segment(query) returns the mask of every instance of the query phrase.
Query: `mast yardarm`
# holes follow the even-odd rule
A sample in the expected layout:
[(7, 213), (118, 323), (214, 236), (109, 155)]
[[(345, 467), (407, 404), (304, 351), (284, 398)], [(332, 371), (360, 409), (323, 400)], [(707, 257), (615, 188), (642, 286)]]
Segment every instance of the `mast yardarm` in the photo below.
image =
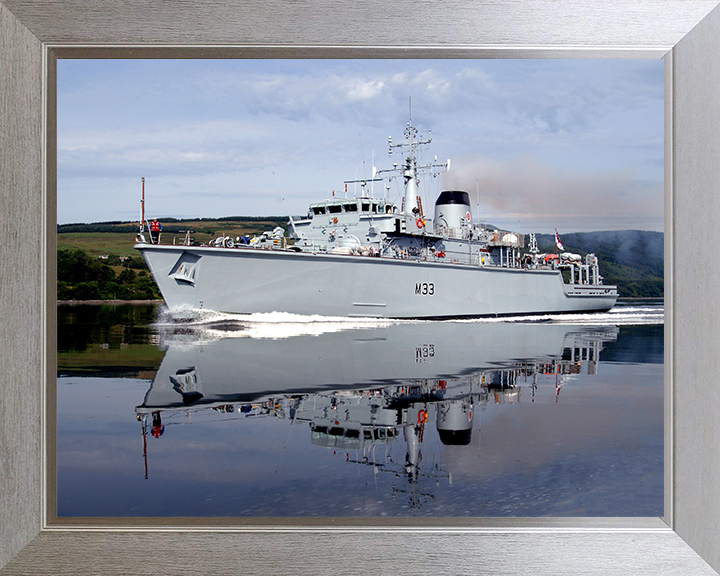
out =
[(418, 152), (421, 147), (429, 145), (432, 141), (431, 132), (429, 131), (427, 139), (418, 138), (418, 130), (408, 121), (404, 134), (407, 142), (393, 144), (391, 135), (388, 140), (389, 146), (389, 157), (393, 156), (393, 149), (405, 150), (405, 160), (404, 165), (399, 167), (396, 163), (391, 169), (377, 171), (377, 174), (392, 173), (403, 176), (405, 185), (405, 193), (403, 207), (405, 213), (421, 214), (421, 209), (418, 198), (419, 175), (427, 174), (435, 177), (442, 172), (449, 171), (450, 160), (443, 164), (434, 163), (423, 165), (418, 165)]

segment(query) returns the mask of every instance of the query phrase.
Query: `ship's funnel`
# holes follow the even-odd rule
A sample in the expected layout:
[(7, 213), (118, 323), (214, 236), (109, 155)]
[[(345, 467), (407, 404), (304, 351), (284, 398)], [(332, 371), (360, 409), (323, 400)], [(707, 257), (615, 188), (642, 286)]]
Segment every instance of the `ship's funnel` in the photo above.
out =
[(437, 409), (437, 428), (441, 442), (445, 445), (466, 445), (470, 444), (472, 432), (473, 418), (473, 405), (465, 400), (454, 400), (440, 403)]
[(445, 229), (458, 229), (472, 224), (472, 217), (469, 194), (464, 191), (442, 191), (435, 204), (435, 214), (434, 223), (436, 232)]

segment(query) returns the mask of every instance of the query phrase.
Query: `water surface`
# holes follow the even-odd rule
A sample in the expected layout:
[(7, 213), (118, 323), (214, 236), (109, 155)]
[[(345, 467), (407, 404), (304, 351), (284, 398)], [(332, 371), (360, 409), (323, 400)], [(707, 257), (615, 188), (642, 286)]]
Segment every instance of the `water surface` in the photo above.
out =
[(622, 302), (610, 314), (516, 319), (509, 321), (409, 322), (292, 317), (287, 315), (232, 316), (211, 314), (179, 324), (155, 306), (82, 306), (58, 308), (57, 473), (58, 516), (243, 516), (363, 516), (661, 516), (663, 512), (663, 301)]

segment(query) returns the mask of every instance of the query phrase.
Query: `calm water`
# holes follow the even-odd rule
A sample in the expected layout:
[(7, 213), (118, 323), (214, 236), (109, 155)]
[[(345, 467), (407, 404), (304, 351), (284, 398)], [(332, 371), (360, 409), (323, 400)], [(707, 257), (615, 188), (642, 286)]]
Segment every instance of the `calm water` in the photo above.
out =
[(246, 317), (211, 315), (178, 324), (156, 306), (82, 306), (58, 308), (57, 481), (58, 516), (662, 516), (663, 510), (663, 301), (623, 302), (608, 314), (504, 321), (440, 322), (389, 322), (265, 315)]

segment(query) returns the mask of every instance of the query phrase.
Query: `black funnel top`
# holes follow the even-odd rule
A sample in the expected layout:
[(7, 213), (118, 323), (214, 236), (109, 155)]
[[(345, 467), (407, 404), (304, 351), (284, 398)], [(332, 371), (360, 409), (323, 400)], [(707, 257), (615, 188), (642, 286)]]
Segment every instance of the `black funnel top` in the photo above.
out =
[(439, 436), (443, 445), (469, 445), (471, 440), (472, 428), (465, 430), (438, 430)]
[(463, 205), (470, 206), (470, 201), (468, 192), (463, 191), (443, 191), (439, 196), (436, 202), (436, 206), (439, 205), (458, 204)]

